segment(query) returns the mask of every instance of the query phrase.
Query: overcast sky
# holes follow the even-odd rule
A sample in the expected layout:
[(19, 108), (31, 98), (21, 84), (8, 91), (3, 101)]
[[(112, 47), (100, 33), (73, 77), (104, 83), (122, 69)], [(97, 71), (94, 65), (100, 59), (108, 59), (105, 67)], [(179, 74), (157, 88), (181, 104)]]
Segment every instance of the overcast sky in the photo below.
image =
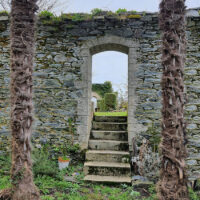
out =
[(125, 89), (125, 85), (127, 85), (128, 76), (128, 56), (125, 54), (119, 52), (111, 51), (108, 51), (100, 53), (94, 55), (93, 57), (92, 64), (92, 82), (95, 83), (103, 83), (106, 81), (111, 81), (114, 89), (116, 91), (120, 89), (123, 90)]
[[(93, 9), (96, 8), (100, 8), (106, 10), (110, 10), (115, 11), (120, 8), (125, 8), (128, 10), (145, 11), (149, 11), (154, 12), (158, 11), (158, 8), (160, 0), (58, 0), (59, 2), (59, 6), (56, 10), (57, 14), (61, 11), (65, 13), (66, 12), (89, 12)], [(196, 7), (200, 7), (200, 0), (186, 0), (186, 5), (190, 8)], [(65, 5), (67, 6), (62, 6)]]
[[(110, 52), (106, 52), (100, 53), (93, 56), (93, 75), (92, 79), (93, 83), (103, 83), (106, 81), (111, 81), (113, 85), (115, 90), (118, 90), (120, 87), (122, 90), (127, 83), (127, 77), (128, 59), (127, 55), (117, 52)], [(100, 8), (104, 10), (110, 10), (115, 11), (121, 8), (125, 8), (128, 10), (144, 11), (157, 12), (158, 10), (160, 0), (58, 0), (60, 5), (57, 8), (55, 12), (58, 14), (61, 12), (65, 13), (72, 12), (85, 12), (89, 13), (92, 9), (96, 8)], [(188, 8), (200, 7), (200, 0), (186, 0), (186, 4)]]

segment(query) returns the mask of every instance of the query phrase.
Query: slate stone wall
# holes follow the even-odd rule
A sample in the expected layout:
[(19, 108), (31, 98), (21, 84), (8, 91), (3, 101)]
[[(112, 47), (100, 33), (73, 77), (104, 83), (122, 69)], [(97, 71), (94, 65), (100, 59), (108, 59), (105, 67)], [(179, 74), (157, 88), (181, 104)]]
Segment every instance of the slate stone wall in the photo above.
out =
[[(36, 53), (35, 59), (34, 88), (35, 119), (33, 135), (33, 143), (40, 144), (50, 143), (53, 145), (57, 145), (71, 141), (74, 137), (74, 142), (78, 143), (79, 137), (76, 130), (77, 126), (81, 124), (81, 119), (78, 115), (78, 106), (79, 102), (83, 97), (84, 89), (81, 83), (82, 75), (82, 71), (81, 67), (84, 61), (80, 53), (81, 46), (87, 41), (104, 36), (119, 36), (123, 38), (132, 39), (139, 43), (137, 50), (137, 64), (136, 79), (137, 85), (135, 93), (137, 100), (135, 107), (135, 117), (142, 128), (140, 136), (150, 139), (152, 137), (150, 129), (158, 133), (160, 129), (161, 110), (161, 92), (160, 81), (162, 73), (162, 68), (160, 62), (160, 53), (161, 43), (159, 31), (157, 14), (145, 13), (134, 14), (132, 13), (125, 13), (118, 15), (113, 15), (110, 13), (104, 13), (98, 16), (82, 15), (65, 15), (61, 18), (52, 20), (47, 17), (41, 17), (38, 22)], [(189, 145), (189, 155), (188, 164), (190, 168), (190, 177), (200, 176), (200, 136), (199, 132), (200, 124), (200, 34), (200, 16), (190, 16), (187, 20), (187, 35), (188, 39), (187, 56), (185, 71), (185, 81), (188, 99), (188, 103), (185, 112), (188, 123)], [(8, 139), (10, 134), (9, 127), (9, 114), (10, 110), (9, 103), (9, 17), (3, 14), (0, 18), (0, 139), (0, 153), (9, 148)], [(74, 126), (75, 131), (72, 134), (70, 126)], [(69, 122), (69, 118), (73, 121), (72, 125)]]

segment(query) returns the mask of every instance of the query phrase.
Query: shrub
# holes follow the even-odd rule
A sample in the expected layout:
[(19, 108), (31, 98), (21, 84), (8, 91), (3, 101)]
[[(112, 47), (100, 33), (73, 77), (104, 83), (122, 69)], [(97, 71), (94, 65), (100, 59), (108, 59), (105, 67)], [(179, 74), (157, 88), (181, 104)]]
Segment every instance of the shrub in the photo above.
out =
[(48, 11), (43, 11), (38, 15), (41, 17), (45, 18), (49, 18), (49, 19), (55, 16), (54, 15), (54, 14)]
[(102, 99), (98, 101), (98, 108), (100, 112), (102, 112), (107, 111), (106, 104), (105, 106), (105, 101), (106, 100)]
[(109, 112), (110, 111), (115, 110), (117, 106), (117, 95), (114, 93), (106, 93), (104, 98), (105, 100), (105, 106)]
[(112, 87), (112, 83), (109, 81), (107, 81), (102, 84), (92, 84), (92, 91), (97, 93), (103, 98), (105, 94), (106, 93), (112, 93), (113, 91)]
[(10, 14), (8, 12), (4, 10), (5, 11), (0, 11), (0, 16), (8, 16)]
[(100, 111), (101, 101), (102, 100), (97, 100), (97, 110)]
[(94, 16), (99, 14), (103, 11), (102, 10), (98, 8), (93, 8), (95, 9), (91, 10), (92, 16)]
[(192, 188), (189, 188), (189, 196), (191, 200), (200, 200), (200, 198), (198, 194), (194, 191), (193, 190)]
[(73, 15), (72, 16), (72, 21), (83, 21), (84, 19), (84, 18), (81, 14), (77, 13)]
[(58, 168), (56, 162), (52, 160), (49, 158), (50, 156), (48, 152), (41, 149), (42, 150), (36, 150), (34, 151), (32, 157), (33, 155), (33, 168), (34, 176), (37, 177), (39, 175), (47, 175), (53, 177), (57, 177), (58, 173)]
[(125, 9), (120, 8), (115, 12), (118, 14), (124, 13), (128, 11), (124, 8)]
[(132, 14), (136, 14), (138, 12), (134, 10), (131, 10), (130, 13)]

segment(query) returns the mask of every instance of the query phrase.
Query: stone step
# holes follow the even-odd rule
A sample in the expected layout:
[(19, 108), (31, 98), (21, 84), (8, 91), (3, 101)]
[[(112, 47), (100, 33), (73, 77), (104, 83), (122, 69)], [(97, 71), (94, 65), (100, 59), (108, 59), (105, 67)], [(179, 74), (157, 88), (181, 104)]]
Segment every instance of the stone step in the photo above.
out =
[(84, 177), (84, 180), (87, 181), (97, 182), (108, 183), (129, 183), (130, 185), (131, 181), (131, 178), (129, 177), (124, 177), (108, 176), (102, 176), (92, 175), (88, 175)]
[(123, 162), (121, 163), (129, 162), (130, 156), (129, 152), (121, 151), (102, 150), (88, 150), (86, 153), (86, 160), (89, 161), (97, 161), (101, 162), (99, 161), (110, 162)]
[(107, 140), (89, 140), (89, 149), (98, 150), (107, 150), (124, 151), (128, 151), (128, 142), (124, 141)]
[(127, 131), (127, 123), (109, 122), (95, 122), (94, 120), (92, 127), (93, 130), (102, 130), (111, 131), (109, 130), (114, 131)]
[(90, 138), (92, 139), (96, 139), (111, 140), (127, 141), (128, 141), (128, 135), (127, 131), (100, 131), (92, 130)]
[(125, 176), (130, 177), (130, 164), (128, 163), (122, 163), (104, 162), (85, 162), (84, 167), (84, 174), (87, 175), (94, 175), (111, 176)]
[(125, 116), (94, 116), (94, 121), (99, 122), (127, 122), (127, 117)]

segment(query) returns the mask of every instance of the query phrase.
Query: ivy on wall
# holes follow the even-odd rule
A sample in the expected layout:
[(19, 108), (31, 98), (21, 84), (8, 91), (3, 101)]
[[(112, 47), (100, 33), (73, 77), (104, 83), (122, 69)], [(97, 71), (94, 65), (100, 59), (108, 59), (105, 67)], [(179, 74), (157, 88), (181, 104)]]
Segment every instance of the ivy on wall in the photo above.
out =
[(92, 91), (97, 93), (98, 94), (103, 98), (106, 92), (107, 93), (111, 93), (113, 92), (112, 83), (109, 81), (107, 81), (102, 84), (92, 84)]

